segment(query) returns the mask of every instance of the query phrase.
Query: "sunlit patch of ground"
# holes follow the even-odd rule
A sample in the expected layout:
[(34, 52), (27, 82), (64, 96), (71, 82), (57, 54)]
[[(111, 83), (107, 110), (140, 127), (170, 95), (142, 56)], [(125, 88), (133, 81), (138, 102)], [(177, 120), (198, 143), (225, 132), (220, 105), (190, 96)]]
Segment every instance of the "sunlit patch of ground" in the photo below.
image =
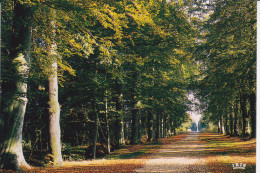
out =
[(204, 144), (201, 144), (199, 138), (198, 139), (199, 134), (197, 133), (189, 133), (184, 139), (164, 145), (163, 146), (158, 152), (154, 154), (152, 158), (146, 161), (146, 164), (142, 168), (137, 170), (136, 172), (143, 173), (143, 172), (148, 173), (152, 172), (163, 173), (169, 172), (174, 173), (186, 173), (197, 172), (195, 173), (202, 172), (207, 172), (206, 161), (205, 163), (204, 154)]
[[(211, 172), (238, 172), (255, 173), (256, 157), (256, 140), (254, 139), (249, 140), (245, 141), (237, 137), (233, 137), (216, 134), (204, 133), (200, 135), (200, 137), (201, 141), (207, 146), (207, 150), (206, 151), (208, 156), (206, 158), (206, 162)], [(246, 164), (246, 166), (245, 170), (242, 169), (234, 170), (232, 164), (236, 164), (237, 163), (238, 164), (243, 163), (241, 164)]]

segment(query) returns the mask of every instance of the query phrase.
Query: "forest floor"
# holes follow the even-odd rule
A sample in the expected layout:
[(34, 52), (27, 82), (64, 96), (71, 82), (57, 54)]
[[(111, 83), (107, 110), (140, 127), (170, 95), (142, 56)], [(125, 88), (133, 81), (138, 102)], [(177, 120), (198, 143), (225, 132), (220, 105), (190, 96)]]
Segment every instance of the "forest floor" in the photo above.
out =
[[(162, 139), (158, 141), (150, 142), (126, 147), (115, 151), (101, 159), (82, 161), (65, 161), (63, 165), (58, 167), (39, 167), (31, 169), (29, 172), (64, 172), (87, 172), (140, 172), (138, 173), (147, 172), (162, 172), (160, 173), (169, 172), (196, 172), (194, 173), (203, 172), (241, 172), (252, 173), (256, 172), (256, 139), (245, 140), (235, 137), (226, 136), (212, 133), (189, 133), (170, 137), (166, 139)], [(241, 165), (239, 164), (245, 165), (245, 169), (234, 169), (232, 165)]]

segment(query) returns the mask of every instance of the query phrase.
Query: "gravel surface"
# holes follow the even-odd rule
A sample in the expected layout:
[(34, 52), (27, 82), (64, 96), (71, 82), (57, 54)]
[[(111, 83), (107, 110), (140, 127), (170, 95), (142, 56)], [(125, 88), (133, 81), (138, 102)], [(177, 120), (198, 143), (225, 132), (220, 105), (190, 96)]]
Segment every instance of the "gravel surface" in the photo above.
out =
[(199, 137), (199, 133), (195, 132), (193, 132), (188, 134), (185, 138), (181, 140), (165, 146), (152, 156), (152, 159), (147, 160), (143, 168), (136, 170), (136, 172), (141, 173), (148, 173), (157, 172), (164, 173), (172, 172), (176, 173), (177, 172), (182, 173), (189, 172), (189, 173), (193, 172), (197, 173), (202, 172), (209, 172), (207, 169), (205, 159), (203, 158), (205, 155), (203, 151), (207, 148), (199, 141), (198, 135)]

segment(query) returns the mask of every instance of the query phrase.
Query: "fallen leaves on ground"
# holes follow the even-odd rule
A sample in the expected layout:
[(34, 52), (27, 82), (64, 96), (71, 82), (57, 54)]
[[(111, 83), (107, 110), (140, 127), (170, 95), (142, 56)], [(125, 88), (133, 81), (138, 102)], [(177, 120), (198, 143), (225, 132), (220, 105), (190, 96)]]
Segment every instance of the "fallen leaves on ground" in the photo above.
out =
[[(201, 133), (200, 138), (202, 143), (206, 144), (207, 148), (206, 151), (208, 156), (206, 158), (206, 162), (210, 170), (213, 172), (219, 173), (219, 172), (223, 173), (230, 172), (238, 172), (255, 173), (256, 159), (256, 139), (246, 140), (242, 139), (238, 137), (233, 137), (225, 135), (216, 134), (208, 133)], [(241, 164), (239, 163), (246, 164), (246, 169), (244, 170), (234, 170), (232, 164)]]

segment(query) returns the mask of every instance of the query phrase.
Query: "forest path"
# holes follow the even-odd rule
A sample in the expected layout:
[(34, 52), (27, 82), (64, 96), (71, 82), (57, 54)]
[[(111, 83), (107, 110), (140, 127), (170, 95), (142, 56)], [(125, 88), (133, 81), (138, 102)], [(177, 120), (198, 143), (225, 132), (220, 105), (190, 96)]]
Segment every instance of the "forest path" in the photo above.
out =
[(201, 143), (199, 137), (199, 133), (195, 132), (191, 132), (183, 139), (163, 146), (160, 150), (153, 155), (151, 159), (147, 160), (143, 168), (137, 169), (136, 172), (140, 173), (144, 173), (144, 172), (148, 173), (155, 172), (165, 173), (172, 172), (197, 172), (195, 173), (204, 172), (210, 172), (207, 169), (206, 162), (204, 158), (206, 155), (206, 149), (205, 145)]
[[(161, 172), (159, 173), (178, 172), (184, 173), (215, 172), (223, 173), (230, 172), (237, 172), (256, 173), (256, 139), (245, 140), (238, 137), (231, 137), (227, 135), (222, 135), (214, 133), (189, 133), (187, 134), (182, 134), (159, 140), (159, 141), (148, 142), (143, 144), (134, 145), (114, 151), (105, 158), (101, 159), (76, 161), (64, 161), (63, 166), (54, 167), (50, 166), (42, 167), (35, 167), (25, 172), (50, 173), (54, 172), (57, 173), (63, 173), (67, 172), (72, 173), (102, 173), (100, 172), (109, 173), (131, 173), (136, 172), (140, 173), (147, 172), (145, 173)], [(238, 163), (246, 164), (246, 170), (233, 170), (233, 164)]]

